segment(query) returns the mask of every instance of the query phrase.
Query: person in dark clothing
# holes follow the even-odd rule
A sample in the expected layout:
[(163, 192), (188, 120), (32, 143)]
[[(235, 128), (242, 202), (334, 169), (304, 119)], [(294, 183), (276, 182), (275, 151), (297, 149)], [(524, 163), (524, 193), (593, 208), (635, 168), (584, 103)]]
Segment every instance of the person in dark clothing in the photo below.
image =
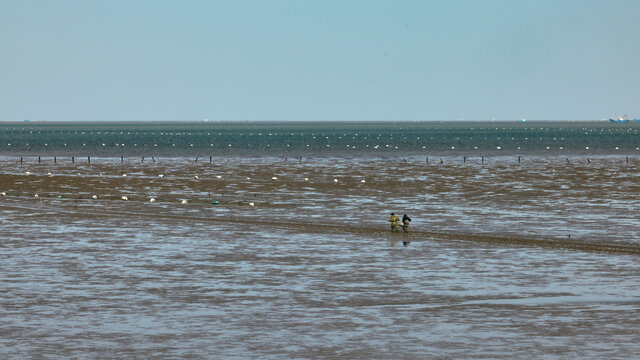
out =
[[(405, 235), (408, 235), (410, 226), (411, 218), (408, 217), (407, 214), (404, 214), (402, 220), (402, 227)], [(408, 241), (403, 241), (403, 245), (406, 246), (411, 242)]]
[(409, 232), (409, 223), (411, 222), (411, 218), (408, 217), (407, 214), (404, 214), (402, 220), (402, 227), (404, 232), (407, 233)]

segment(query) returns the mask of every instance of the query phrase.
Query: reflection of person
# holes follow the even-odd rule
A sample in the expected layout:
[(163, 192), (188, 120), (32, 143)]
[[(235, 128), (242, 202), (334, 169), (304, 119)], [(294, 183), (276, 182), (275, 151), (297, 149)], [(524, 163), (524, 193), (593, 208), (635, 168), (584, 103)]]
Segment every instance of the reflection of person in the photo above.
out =
[(399, 232), (398, 223), (400, 219), (393, 213), (391, 213), (390, 217), (386, 220), (390, 222), (391, 230), (393, 232)]
[(409, 223), (411, 222), (411, 218), (410, 218), (405, 214), (404, 213), (402, 220), (402, 226), (404, 233), (408, 233), (409, 231)]

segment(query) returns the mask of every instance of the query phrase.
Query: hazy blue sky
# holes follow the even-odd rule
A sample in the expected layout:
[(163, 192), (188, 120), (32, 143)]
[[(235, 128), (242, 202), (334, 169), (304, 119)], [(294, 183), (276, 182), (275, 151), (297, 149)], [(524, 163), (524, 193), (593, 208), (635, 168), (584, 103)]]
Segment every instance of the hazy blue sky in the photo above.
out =
[(218, 120), (385, 120), (496, 119), (597, 119), (625, 114), (640, 118), (640, 0), (423, 0), (413, 1), (301, 0), (281, 1), (237, 0), (135, 1), (0, 0), (0, 120)]

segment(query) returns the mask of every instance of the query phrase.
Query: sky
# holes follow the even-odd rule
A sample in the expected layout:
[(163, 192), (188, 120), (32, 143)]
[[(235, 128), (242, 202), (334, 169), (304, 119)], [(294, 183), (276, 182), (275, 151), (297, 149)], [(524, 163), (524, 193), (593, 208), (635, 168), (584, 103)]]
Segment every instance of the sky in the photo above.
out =
[(623, 116), (640, 118), (640, 0), (410, 0), (394, 1), (358, 0), (202, 0), (109, 0), (0, 0), (0, 121), (95, 121), (188, 120), (233, 121), (256, 120), (350, 121), (385, 120), (587, 120)]

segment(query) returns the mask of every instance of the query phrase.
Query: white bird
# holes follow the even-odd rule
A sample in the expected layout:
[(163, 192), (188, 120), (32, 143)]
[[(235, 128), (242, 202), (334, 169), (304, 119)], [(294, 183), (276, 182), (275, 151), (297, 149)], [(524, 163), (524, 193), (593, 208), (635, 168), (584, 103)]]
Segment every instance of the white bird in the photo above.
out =
[(28, 171), (24, 174), (29, 175), (30, 175), (30, 172)]
[(150, 202), (153, 203), (156, 201), (155, 198), (150, 198)]
[(1, 191), (0, 196), (6, 196), (6, 192), (2, 192)]
[(199, 178), (196, 174), (194, 177), (194, 179), (198, 179)]
[(251, 203), (250, 201), (249, 206), (254, 206), (255, 205), (252, 201)]
[(52, 175), (52, 173), (50, 172), (48, 172), (47, 175)]
[(217, 179), (221, 179), (223, 177), (219, 175), (216, 176)]
[(166, 175), (163, 174), (159, 174), (158, 177), (162, 178)]
[(97, 195), (93, 195), (92, 197), (93, 199), (97, 199), (99, 197)]
[(39, 198), (39, 195), (37, 194), (34, 195), (35, 198)]
[(307, 178), (306, 176), (304, 179), (305, 182), (308, 182), (309, 180), (308, 176)]
[(128, 201), (128, 197), (127, 196), (123, 196), (120, 198), (124, 201)]
[(188, 203), (187, 200), (183, 200), (182, 199), (181, 204), (187, 204)]
[(126, 173), (121, 176), (123, 177), (127, 177), (127, 174)]
[(367, 182), (363, 179), (359, 182), (363, 183)]
[(336, 178), (332, 181), (335, 183), (339, 182), (338, 181), (338, 179)]
[(275, 180), (279, 179), (278, 178), (274, 176), (270, 179)]
[(248, 180), (252, 179), (250, 177), (246, 177), (247, 181)]

